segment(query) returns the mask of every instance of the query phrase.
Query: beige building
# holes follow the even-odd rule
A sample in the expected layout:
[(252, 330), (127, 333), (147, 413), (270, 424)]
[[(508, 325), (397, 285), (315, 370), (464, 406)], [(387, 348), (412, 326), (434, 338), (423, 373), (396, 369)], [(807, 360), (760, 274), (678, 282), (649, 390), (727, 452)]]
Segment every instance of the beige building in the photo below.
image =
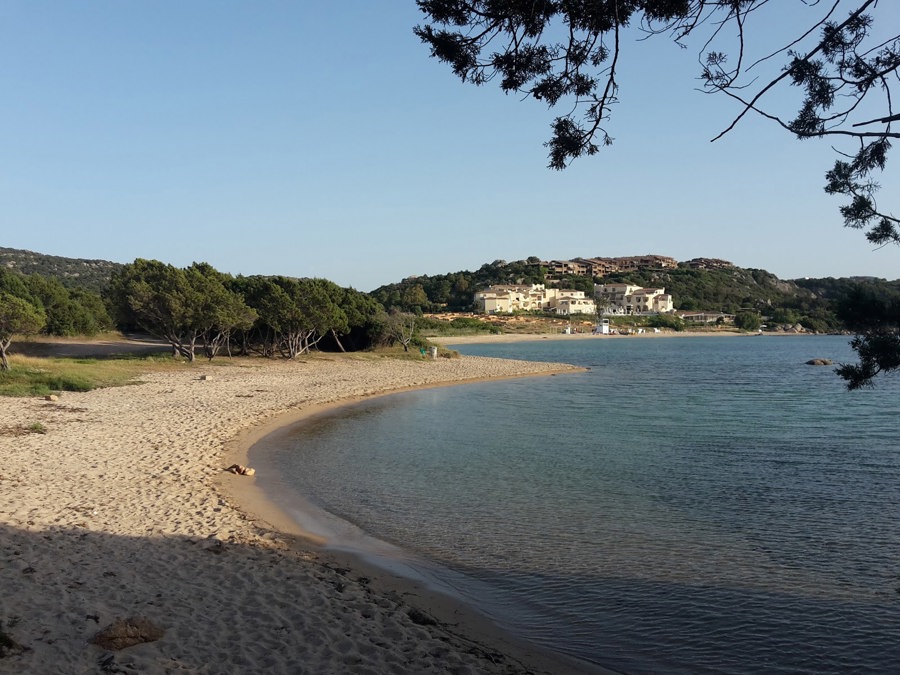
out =
[(584, 292), (572, 289), (547, 288), (541, 284), (532, 285), (496, 285), (475, 293), (474, 298), (477, 308), (487, 314), (510, 313), (518, 311), (546, 311), (564, 315), (573, 314), (595, 314), (596, 308), (594, 300), (585, 296)]
[(547, 268), (548, 272), (554, 276), (567, 275), (602, 277), (609, 274), (650, 269), (678, 268), (678, 262), (672, 257), (650, 254), (642, 256), (614, 257), (594, 257), (588, 258), (580, 257), (570, 260), (554, 260), (535, 262), (530, 264)]
[(634, 285), (622, 283), (616, 284), (595, 284), (595, 294), (602, 306), (606, 308), (604, 313), (616, 314), (665, 313), (672, 312), (674, 308), (671, 295), (665, 293), (665, 288), (644, 288)]
[(561, 291), (555, 300), (555, 302), (551, 299), (550, 309), (558, 314), (568, 315), (573, 314), (590, 314), (592, 315), (596, 313), (596, 305), (593, 299), (587, 298), (582, 291)]

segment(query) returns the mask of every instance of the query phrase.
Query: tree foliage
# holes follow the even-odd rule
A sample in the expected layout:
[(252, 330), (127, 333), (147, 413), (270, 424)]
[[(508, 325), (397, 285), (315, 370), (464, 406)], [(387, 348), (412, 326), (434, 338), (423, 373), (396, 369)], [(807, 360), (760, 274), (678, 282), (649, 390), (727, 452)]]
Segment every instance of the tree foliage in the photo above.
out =
[(755, 331), (759, 329), (761, 325), (761, 318), (757, 313), (745, 311), (735, 315), (734, 322), (735, 326), (746, 331)]
[(346, 322), (332, 327), (322, 342), (327, 345), (331, 340), (339, 350), (344, 351), (348, 348), (355, 350), (371, 346), (376, 340), (383, 327), (384, 307), (371, 296), (350, 288), (342, 287), (330, 281), (320, 279), (319, 281), (331, 300), (343, 313)]
[(836, 370), (837, 374), (846, 380), (848, 390), (853, 390), (874, 385), (873, 381), (876, 376), (883, 373), (888, 373), (900, 369), (900, 336), (896, 329), (892, 330), (880, 328), (870, 330), (853, 338), (851, 345), (858, 355), (859, 361), (855, 364), (842, 364)]
[(80, 288), (67, 288), (55, 277), (46, 277), (36, 273), (26, 275), (15, 271), (0, 269), (0, 290), (22, 299), (40, 309), (45, 317), (41, 331), (45, 334), (59, 336), (92, 335), (113, 328), (113, 322), (100, 296), (96, 292)]
[(404, 352), (408, 352), (410, 344), (416, 336), (417, 328), (417, 318), (415, 314), (402, 312), (394, 310), (388, 315), (385, 323), (387, 340), (392, 343), (399, 343), (403, 348)]
[(851, 343), (859, 358), (858, 364), (842, 364), (836, 371), (846, 382), (849, 390), (873, 386), (873, 379), (880, 374), (893, 372), (900, 368), (900, 283), (875, 280), (867, 283), (859, 282), (845, 289), (838, 303), (838, 314), (849, 327), (858, 333)]
[(195, 304), (192, 318), (193, 330), (198, 334), (205, 356), (210, 359), (214, 358), (223, 346), (227, 346), (233, 333), (250, 327), (256, 319), (256, 312), (245, 303), (242, 297), (227, 287), (229, 275), (222, 274), (206, 263), (195, 263), (184, 270), (187, 284), (185, 290), (190, 296)]
[(0, 370), (9, 370), (8, 351), (14, 336), (37, 333), (44, 325), (46, 318), (42, 310), (25, 300), (9, 293), (0, 291)]
[(378, 316), (384, 309), (371, 298), (323, 279), (252, 276), (235, 278), (219, 272), (207, 263), (195, 263), (184, 270), (157, 261), (139, 259), (118, 271), (111, 280), (109, 298), (122, 325), (136, 326), (169, 342), (175, 353), (192, 360), (199, 347), (210, 360), (226, 348), (230, 356), (233, 348), (244, 355), (253, 352), (268, 356), (281, 355), (290, 358), (307, 353), (325, 339), (330, 339), (335, 347), (343, 350), (346, 341), (356, 348), (369, 347), (379, 329)]
[(336, 301), (331, 283), (320, 279), (296, 279), (284, 277), (272, 277), (262, 284), (266, 292), (257, 297), (260, 325), (264, 334), (271, 336), (273, 350), (278, 350), (289, 359), (306, 353), (327, 335), (343, 333), (349, 330), (349, 323), (346, 314)]
[(233, 330), (252, 324), (255, 314), (248, 308), (240, 297), (225, 287), (225, 277), (205, 263), (196, 263), (189, 268), (181, 269), (158, 261), (138, 259), (133, 263), (122, 267), (111, 279), (110, 298), (122, 322), (135, 324), (147, 332), (167, 341), (176, 353), (193, 362), (198, 346), (203, 347), (207, 357), (212, 358)]
[(112, 321), (101, 298), (97, 293), (80, 288), (68, 289), (56, 278), (43, 276), (38, 274), (29, 274), (25, 281), (32, 299), (46, 314), (46, 323), (43, 330), (46, 334), (60, 336), (91, 335), (111, 329)]
[[(732, 129), (748, 114), (762, 115), (801, 139), (826, 137), (850, 141), (856, 148), (843, 153), (827, 177), (826, 191), (850, 197), (850, 203), (841, 209), (847, 226), (870, 227), (867, 237), (874, 242), (900, 241), (899, 220), (879, 209), (873, 197), (878, 187), (871, 174), (883, 169), (894, 133), (890, 125), (900, 119), (891, 102), (900, 62), (900, 37), (890, 22), (893, 9), (887, 2), (878, 16), (878, 0), (804, 2), (803, 20), (788, 43), (770, 53), (762, 52), (768, 22), (784, 22), (783, 4), (762, 0), (620, 0), (616, 2), (579, 2), (564, 0), (416, 0), (427, 21), (413, 32), (463, 81), (478, 85), (497, 80), (501, 89), (553, 106), (565, 105), (569, 111), (553, 120), (549, 149), (549, 167), (562, 170), (575, 158), (594, 154), (613, 141), (606, 127), (619, 96), (622, 45), (629, 37), (638, 41), (662, 36), (684, 47), (697, 44), (700, 80), (706, 92), (727, 95), (739, 105), (739, 113), (717, 139)], [(803, 91), (796, 114), (790, 119), (770, 107), (766, 96), (787, 85)]]
[(685, 321), (680, 317), (673, 314), (658, 314), (653, 316), (648, 320), (646, 325), (657, 328), (674, 330), (675, 331), (683, 331), (685, 328)]

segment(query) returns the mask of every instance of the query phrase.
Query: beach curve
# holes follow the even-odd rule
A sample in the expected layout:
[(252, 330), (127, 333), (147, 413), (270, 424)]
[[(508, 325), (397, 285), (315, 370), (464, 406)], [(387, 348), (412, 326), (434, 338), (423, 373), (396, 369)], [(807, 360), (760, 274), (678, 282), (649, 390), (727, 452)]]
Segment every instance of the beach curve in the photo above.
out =
[[(224, 473), (227, 461), (260, 434), (320, 406), (403, 389), (501, 377), (547, 374), (570, 368), (564, 365), (469, 357), (434, 360), (400, 360), (351, 355), (323, 356), (297, 361), (234, 360), (202, 364), (187, 370), (147, 375), (139, 386), (64, 394), (57, 401), (0, 398), (3, 420), (0, 444), (4, 459), (0, 472), (0, 550), (3, 557), (0, 630), (27, 649), (0, 659), (0, 672), (94, 672), (117, 667), (126, 672), (440, 673), (584, 672), (582, 668), (507, 638), (462, 608), (395, 579), (385, 583), (352, 560), (333, 555), (293, 535), (290, 526), (258, 516), (267, 496), (251, 497), (253, 479)], [(145, 616), (164, 630), (163, 639), (109, 653), (86, 643), (101, 627), (128, 616)], [(23, 433), (29, 425), (40, 425), (47, 433)]]

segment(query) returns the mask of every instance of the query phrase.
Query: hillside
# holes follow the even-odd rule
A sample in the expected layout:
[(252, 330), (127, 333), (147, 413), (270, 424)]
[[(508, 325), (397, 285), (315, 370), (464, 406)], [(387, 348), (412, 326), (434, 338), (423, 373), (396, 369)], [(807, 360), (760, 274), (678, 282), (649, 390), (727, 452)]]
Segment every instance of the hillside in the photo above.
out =
[(98, 292), (106, 286), (113, 271), (121, 267), (121, 263), (115, 263), (103, 260), (89, 260), (48, 255), (25, 250), (0, 247), (0, 266), (26, 274), (39, 274), (43, 276), (56, 278), (65, 286), (71, 288), (81, 288)]
[(843, 322), (837, 317), (839, 304), (856, 288), (863, 286), (880, 295), (884, 289), (900, 287), (900, 282), (856, 278), (852, 279), (784, 280), (764, 270), (724, 265), (700, 268), (688, 263), (679, 263), (677, 267), (648, 268), (596, 277), (554, 274), (546, 266), (533, 264), (535, 260), (508, 262), (500, 260), (485, 264), (475, 272), (463, 271), (441, 275), (412, 277), (376, 289), (371, 294), (388, 309), (394, 308), (412, 312), (472, 311), (474, 292), (493, 284), (556, 284), (593, 294), (593, 284), (623, 282), (645, 287), (662, 287), (672, 296), (675, 309), (735, 314), (744, 311), (756, 312), (771, 323), (783, 325), (800, 323), (811, 330), (826, 331), (842, 328)]
[(734, 267), (726, 269), (693, 269), (680, 267), (676, 269), (648, 270), (612, 275), (602, 278), (601, 283), (625, 282), (652, 288), (663, 287), (672, 297), (676, 309), (716, 311), (734, 314), (741, 309), (764, 310), (771, 307), (788, 306), (803, 306), (816, 300), (815, 294), (791, 281), (785, 281), (764, 270)]
[(733, 313), (740, 309), (759, 309), (787, 304), (799, 307), (815, 302), (816, 294), (791, 282), (782, 280), (766, 271), (734, 267), (710, 269), (697, 269), (682, 265), (676, 268), (650, 268), (598, 277), (553, 274), (545, 267), (537, 266), (526, 261), (507, 262), (500, 260), (484, 265), (475, 272), (463, 271), (443, 275), (411, 277), (376, 289), (372, 294), (388, 308), (395, 306), (407, 309), (417, 306), (422, 308), (460, 310), (471, 309), (474, 291), (498, 284), (554, 284), (583, 291), (593, 296), (594, 283), (610, 283), (625, 282), (646, 287), (663, 287), (672, 295), (675, 308)]

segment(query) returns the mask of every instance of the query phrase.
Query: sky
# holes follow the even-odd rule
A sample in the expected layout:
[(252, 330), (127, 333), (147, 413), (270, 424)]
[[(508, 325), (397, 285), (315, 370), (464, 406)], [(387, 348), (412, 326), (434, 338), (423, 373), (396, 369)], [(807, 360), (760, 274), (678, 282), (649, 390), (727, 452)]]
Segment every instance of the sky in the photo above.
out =
[[(620, 100), (607, 127), (615, 143), (559, 172), (548, 169), (545, 143), (557, 111), (488, 86), (464, 85), (420, 43), (411, 29), (424, 21), (413, 0), (278, 1), (2, 0), (0, 9), (0, 246), (61, 256), (127, 262), (146, 257), (182, 267), (201, 261), (229, 274), (322, 277), (365, 292), (410, 276), (472, 270), (493, 261), (657, 254), (683, 259), (721, 257), (743, 267), (766, 269), (783, 279), (859, 275), (900, 278), (900, 247), (874, 248), (860, 231), (844, 229), (838, 209), (842, 199), (824, 194), (824, 173), (836, 160), (830, 141), (800, 141), (763, 119), (746, 119), (720, 141), (709, 143), (739, 112), (731, 100), (698, 92), (697, 49), (681, 49), (664, 38), (623, 43)], [(789, 6), (779, 2), (780, 21), (759, 24), (760, 34), (773, 41), (801, 26)], [(891, 167), (879, 177), (882, 205), (897, 208), (899, 171)], [(795, 111), (800, 93), (787, 90), (770, 99), (773, 107)], [(890, 2), (877, 11), (885, 24), (900, 25), (900, 4)]]

